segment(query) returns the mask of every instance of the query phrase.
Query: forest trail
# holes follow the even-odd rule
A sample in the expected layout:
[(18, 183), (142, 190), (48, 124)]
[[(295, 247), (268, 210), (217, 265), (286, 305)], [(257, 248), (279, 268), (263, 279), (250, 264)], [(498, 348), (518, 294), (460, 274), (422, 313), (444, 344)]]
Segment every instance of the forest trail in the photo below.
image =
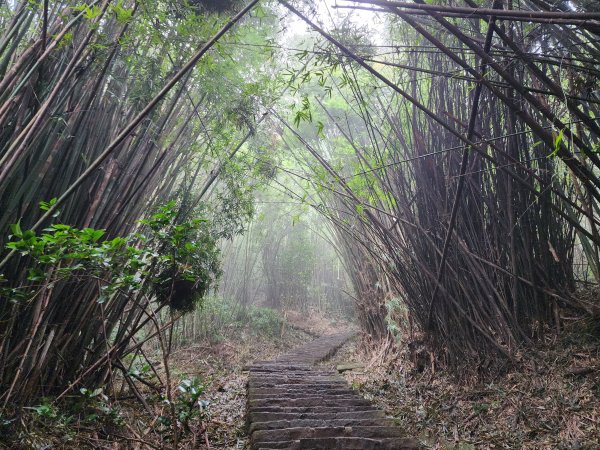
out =
[(274, 360), (256, 362), (249, 366), (248, 397), (248, 421), (252, 449), (384, 449), (395, 450), (419, 448), (412, 439), (406, 439), (404, 430), (394, 426), (391, 420), (386, 418), (383, 412), (349, 388), (345, 380), (332, 370), (316, 367), (315, 364), (332, 356), (354, 333), (344, 333), (321, 337)]

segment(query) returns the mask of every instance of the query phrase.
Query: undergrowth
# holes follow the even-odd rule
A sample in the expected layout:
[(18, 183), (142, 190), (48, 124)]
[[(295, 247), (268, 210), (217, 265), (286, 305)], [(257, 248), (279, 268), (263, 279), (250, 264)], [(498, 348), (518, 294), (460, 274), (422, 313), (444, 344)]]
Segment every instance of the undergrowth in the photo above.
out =
[(246, 376), (242, 369), (244, 365), (256, 359), (271, 358), (313, 338), (309, 334), (284, 326), (285, 320), (273, 309), (254, 306), (241, 309), (217, 297), (208, 297), (196, 314), (200, 314), (202, 323), (211, 325), (196, 340), (174, 348), (169, 359), (174, 417), (165, 388), (165, 369), (160, 351), (150, 346), (145, 346), (143, 352), (125, 357), (121, 362), (127, 369), (129, 381), (117, 373), (109, 385), (96, 389), (81, 388), (78, 392), (60, 399), (44, 398), (37, 405), (19, 410), (8, 408), (0, 417), (0, 449), (80, 448), (115, 448), (116, 443), (133, 448), (174, 448), (174, 430), (177, 430), (177, 449), (220, 448), (243, 448), (246, 444), (244, 424)]
[(330, 364), (355, 360), (364, 363), (366, 369), (347, 372), (345, 376), (352, 387), (379, 406), (401, 426), (432, 449), (448, 449), (471, 450), (480, 449), (597, 450), (600, 439), (600, 336), (598, 332), (598, 317), (569, 317), (559, 335), (549, 329), (544, 340), (520, 356), (520, 360), (504, 373), (477, 374), (476, 367), (459, 377), (434, 366), (430, 361), (416, 361), (414, 354), (406, 343), (397, 347), (390, 345), (390, 341), (378, 344), (353, 344), (339, 353), (342, 360), (336, 358)]

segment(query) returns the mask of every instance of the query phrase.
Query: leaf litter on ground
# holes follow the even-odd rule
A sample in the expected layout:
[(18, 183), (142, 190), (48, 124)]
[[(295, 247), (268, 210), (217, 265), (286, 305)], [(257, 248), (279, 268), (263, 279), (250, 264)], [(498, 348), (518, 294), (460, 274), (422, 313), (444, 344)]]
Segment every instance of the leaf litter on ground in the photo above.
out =
[(430, 366), (420, 372), (414, 368), (408, 350), (398, 350), (388, 343), (368, 346), (357, 340), (348, 344), (326, 365), (334, 367), (338, 364), (350, 362), (362, 362), (367, 368), (343, 372), (349, 383), (365, 397), (380, 407), (402, 427), (429, 448), (465, 450), (470, 449), (593, 450), (600, 450), (600, 348), (597, 340), (579, 331), (580, 326), (574, 322), (561, 336), (551, 335), (517, 366), (504, 373), (482, 377), (457, 377), (439, 370), (432, 374)]

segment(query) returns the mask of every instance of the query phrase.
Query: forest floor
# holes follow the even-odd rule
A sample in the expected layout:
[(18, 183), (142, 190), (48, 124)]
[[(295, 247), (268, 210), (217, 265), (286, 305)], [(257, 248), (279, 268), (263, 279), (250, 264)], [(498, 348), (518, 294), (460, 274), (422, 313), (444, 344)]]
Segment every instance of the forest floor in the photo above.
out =
[(430, 366), (420, 372), (415, 370), (408, 353), (395, 353), (387, 346), (366, 348), (355, 341), (346, 344), (327, 365), (331, 366), (351, 362), (362, 363), (364, 368), (343, 373), (352, 387), (380, 407), (411, 435), (431, 449), (445, 449), (468, 450), (473, 449), (598, 450), (600, 446), (600, 345), (583, 331), (590, 329), (590, 322), (575, 321), (559, 336), (549, 335), (544, 343), (538, 346), (532, 358), (524, 358), (519, 366), (501, 375), (488, 376), (485, 381), (474, 379), (458, 379), (440, 370), (432, 374)]
[[(574, 320), (559, 336), (548, 334), (545, 342), (537, 347), (533, 356), (522, 358), (521, 364), (505, 373), (481, 380), (470, 378), (457, 379), (441, 370), (431, 371), (431, 366), (419, 371), (414, 368), (414, 355), (393, 349), (391, 344), (367, 347), (360, 339), (351, 340), (330, 360), (322, 364), (332, 367), (346, 363), (360, 363), (363, 367), (343, 373), (350, 385), (396, 420), (398, 425), (428, 448), (437, 450), (510, 449), (597, 450), (600, 434), (600, 348), (587, 332), (592, 324)], [(246, 449), (248, 442), (245, 427), (247, 364), (253, 361), (270, 359), (320, 335), (349, 330), (347, 323), (330, 321), (316, 315), (288, 313), (283, 327), (270, 334), (259, 334), (249, 328), (226, 334), (218, 344), (203, 342), (177, 348), (170, 357), (171, 384), (179, 406), (185, 406), (185, 393), (179, 394), (186, 381), (197, 379), (202, 392), (200, 399), (205, 408), (181, 429), (177, 449)], [(0, 448), (85, 448), (110, 449), (173, 448), (172, 436), (159, 422), (169, 415), (165, 399), (143, 392), (151, 414), (135, 399), (106, 402), (119, 417), (118, 423), (107, 423), (105, 416), (89, 421), (90, 416), (73, 419), (57, 410), (45, 411), (41, 404), (24, 423), (20, 435), (4, 446), (0, 435)], [(94, 411), (103, 410), (98, 402)]]
[[(546, 338), (527, 358), (524, 354), (519, 365), (500, 375), (488, 376), (484, 379), (468, 378), (459, 379), (438, 369), (432, 376), (431, 366), (417, 371), (413, 365), (414, 356), (405, 351), (393, 350), (391, 345), (367, 347), (358, 339), (350, 340), (332, 359), (322, 364), (332, 367), (347, 363), (361, 363), (365, 368), (344, 372), (345, 376), (351, 386), (382, 409), (410, 434), (421, 441), (425, 447), (435, 450), (508, 449), (599, 450), (600, 437), (600, 347), (588, 331), (599, 324), (589, 321), (573, 320), (560, 335), (549, 333)], [(219, 381), (210, 385), (207, 395), (211, 402), (207, 433), (211, 448), (245, 449), (247, 444), (244, 419), (247, 375), (242, 369), (249, 362), (260, 359), (269, 359), (319, 335), (347, 329), (348, 324), (333, 324), (318, 316), (306, 317), (296, 313), (289, 313), (283, 339), (254, 341), (242, 339), (213, 348), (203, 360), (196, 358), (199, 353), (194, 347), (185, 348), (173, 356), (175, 365), (187, 368), (194, 367), (205, 376)]]
[[(319, 336), (347, 330), (349, 326), (346, 322), (330, 321), (316, 314), (304, 314), (292, 311), (285, 314), (285, 321), (281, 330), (277, 336), (262, 336), (246, 332), (226, 340), (215, 346), (194, 345), (179, 350), (172, 355), (172, 366), (180, 373), (189, 376), (198, 375), (207, 381), (206, 397), (209, 401), (205, 435), (211, 449), (246, 449), (248, 442), (245, 420), (246, 404), (246, 384), (248, 377), (245, 366), (257, 360), (269, 360)], [(191, 448), (206, 448), (206, 440)]]
[[(0, 417), (0, 449), (120, 449), (134, 450), (141, 449), (246, 449), (248, 440), (245, 423), (247, 373), (243, 367), (256, 360), (271, 359), (319, 336), (349, 329), (347, 323), (328, 320), (316, 314), (288, 312), (277, 326), (259, 330), (249, 327), (224, 330), (217, 343), (200, 342), (178, 347), (171, 352), (169, 360), (170, 383), (174, 408), (180, 424), (177, 445), (174, 445), (171, 423), (172, 411), (166, 398), (143, 384), (136, 384), (143, 402), (135, 398), (130, 389), (118, 388), (127, 385), (117, 377), (116, 392), (121, 392), (118, 399), (108, 398), (102, 389), (73, 396), (68, 402), (58, 404), (49, 399), (42, 399), (41, 404), (24, 410), (16, 419)], [(164, 383), (166, 376), (160, 352), (146, 349), (149, 360), (154, 361), (153, 368)], [(151, 384), (156, 384), (157, 379), (146, 366), (142, 379)], [(193, 388), (201, 395), (194, 397)]]

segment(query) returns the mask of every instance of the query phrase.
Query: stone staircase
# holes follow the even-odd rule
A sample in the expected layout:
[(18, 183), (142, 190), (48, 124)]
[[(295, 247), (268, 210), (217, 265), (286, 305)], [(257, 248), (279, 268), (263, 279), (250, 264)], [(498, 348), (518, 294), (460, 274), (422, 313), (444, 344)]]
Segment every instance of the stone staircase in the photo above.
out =
[(353, 334), (347, 333), (321, 337), (275, 360), (256, 362), (249, 366), (248, 399), (248, 417), (251, 450), (264, 449), (362, 449), (407, 450), (420, 448), (416, 441), (407, 439), (403, 430), (394, 426), (391, 420), (386, 418), (383, 412), (351, 390), (343, 378), (333, 371), (315, 367), (315, 364), (332, 356)]

